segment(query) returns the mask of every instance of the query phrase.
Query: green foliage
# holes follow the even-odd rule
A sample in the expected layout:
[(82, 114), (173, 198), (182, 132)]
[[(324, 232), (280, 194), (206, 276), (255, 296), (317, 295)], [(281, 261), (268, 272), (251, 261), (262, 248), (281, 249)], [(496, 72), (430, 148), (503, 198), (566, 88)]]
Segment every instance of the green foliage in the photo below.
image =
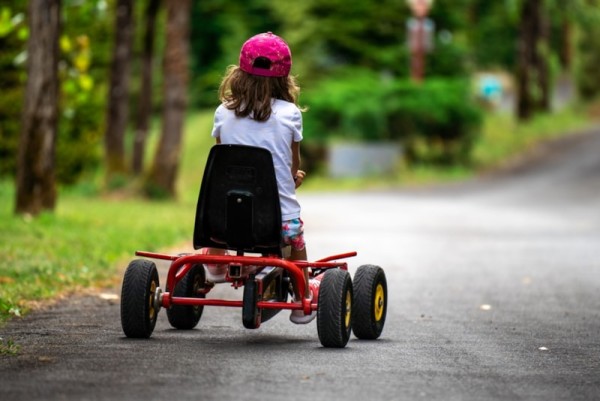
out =
[(600, 95), (600, 77), (598, 74), (598, 65), (600, 65), (600, 5), (596, 0), (594, 9), (589, 10), (587, 14), (581, 17), (582, 21), (582, 28), (579, 34), (580, 38), (578, 45), (579, 57), (576, 74), (577, 84), (578, 89), (583, 99), (588, 100), (596, 98)]
[(440, 79), (431, 79), (420, 85), (405, 81), (401, 81), (396, 84), (389, 96), (387, 107), (389, 115), (388, 120), (392, 130), (405, 143), (407, 155), (411, 161), (420, 163), (467, 164), (471, 162), (471, 149), (479, 133), (482, 120), (482, 112), (476, 104), (472, 96), (469, 82), (463, 79), (444, 80)]
[(59, 70), (61, 86), (60, 113), (56, 165), (58, 182), (69, 185), (73, 184), (86, 172), (97, 168), (102, 158), (100, 146), (103, 134), (106, 96), (107, 88), (103, 82), (107, 82), (109, 58), (112, 41), (108, 40), (112, 18), (99, 0), (86, 2), (68, 3), (64, 8), (64, 30), (60, 39), (61, 61)]
[(103, 103), (97, 93), (95, 82), (90, 74), (91, 54), (90, 41), (88, 35), (81, 35), (72, 40), (67, 36), (63, 36), (60, 41), (64, 61), (61, 66), (62, 117), (59, 121), (59, 135), (57, 143), (57, 177), (60, 183), (73, 184), (86, 171), (98, 166), (101, 156), (98, 146), (102, 136), (100, 120), (103, 116)]
[[(63, 6), (63, 33), (60, 39), (61, 61), (59, 67), (59, 78), (61, 82), (60, 114), (58, 131), (56, 167), (59, 183), (73, 184), (86, 170), (94, 169), (100, 161), (99, 143), (102, 133), (106, 87), (101, 83), (106, 81), (109, 52), (106, 44), (109, 16), (102, 6), (104, 2), (98, 0), (82, 2), (66, 2)], [(4, 90), (0, 99), (0, 176), (14, 176), (16, 170), (17, 152), (21, 123), (21, 116), (26, 78), (26, 50), (27, 28), (23, 16), (25, 11), (23, 2), (15, 2), (15, 12), (3, 7), (0, 11), (0, 85)]]
[(309, 111), (304, 114), (305, 138), (310, 141), (319, 141), (326, 140), (331, 137), (341, 137), (358, 140), (391, 139), (385, 123), (385, 113), (382, 108), (383, 97), (385, 89), (381, 79), (376, 75), (364, 70), (355, 70), (341, 73), (335, 78), (321, 81), (304, 92), (301, 102), (309, 107)]
[(270, 0), (235, 1), (211, 0), (193, 1), (191, 21), (191, 71), (192, 81), (190, 94), (191, 104), (202, 107), (215, 107), (218, 103), (217, 90), (226, 67), (238, 63), (240, 47), (246, 39), (253, 35), (263, 32), (270, 31), (278, 33), (280, 29), (280, 24), (274, 16)]
[(401, 141), (412, 163), (469, 163), (470, 151), (481, 123), (482, 113), (471, 98), (470, 86), (465, 80), (457, 79), (452, 80), (432, 79), (419, 84), (405, 80), (396, 80), (359, 70), (341, 74), (335, 79), (324, 80), (306, 93), (302, 100), (310, 107), (305, 116), (305, 133), (307, 140), (318, 141), (333, 137), (358, 140), (384, 140)]
[(24, 22), (24, 5), (16, 1), (9, 1), (0, 10), (0, 88), (2, 88), (2, 96), (0, 96), (0, 176), (13, 174), (16, 170), (16, 160), (21, 122), (21, 113), (23, 102), (23, 86), (25, 82), (24, 59), (24, 47), (27, 36), (27, 28)]
[(474, 0), (471, 4), (469, 29), (465, 31), (471, 45), (474, 61), (479, 68), (500, 68), (512, 70), (516, 62), (516, 43), (518, 35), (517, 21), (517, 4), (507, 1)]

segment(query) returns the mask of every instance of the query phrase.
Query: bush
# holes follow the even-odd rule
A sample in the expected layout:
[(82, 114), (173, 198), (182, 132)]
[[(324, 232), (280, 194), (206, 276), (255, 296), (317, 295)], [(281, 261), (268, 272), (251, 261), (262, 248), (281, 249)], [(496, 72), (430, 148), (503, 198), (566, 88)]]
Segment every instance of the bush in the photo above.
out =
[(596, 98), (600, 95), (600, 80), (597, 73), (598, 64), (600, 63), (600, 51), (590, 51), (590, 49), (600, 49), (600, 28), (595, 24), (586, 26), (586, 29), (582, 29), (578, 45), (580, 50), (580, 54), (577, 66), (576, 82), (578, 91), (583, 100), (592, 100)]
[(431, 79), (419, 84), (410, 81), (379, 76), (367, 71), (353, 71), (321, 82), (303, 96), (302, 102), (310, 108), (305, 115), (305, 135), (308, 142), (322, 142), (332, 138), (341, 138), (362, 141), (400, 141), (405, 149), (409, 162), (443, 164), (469, 164), (471, 148), (482, 121), (482, 112), (472, 98), (469, 83), (461, 79)]
[(5, 176), (14, 176), (16, 171), (17, 157), (19, 142), (19, 136), (21, 124), (21, 115), (23, 99), (23, 91), (19, 88), (5, 88), (0, 99), (0, 133), (0, 177)]
[(69, 111), (71, 112), (60, 120), (58, 136), (56, 147), (56, 171), (58, 182), (72, 186), (86, 172), (98, 167), (102, 159), (101, 147), (102, 133), (102, 127), (99, 123), (103, 115), (103, 108), (99, 101), (90, 98)]
[(438, 164), (470, 164), (472, 147), (481, 127), (483, 114), (471, 97), (470, 85), (466, 81), (459, 79), (451, 80), (430, 80), (420, 85), (406, 81), (398, 81), (391, 90), (385, 107), (388, 125), (395, 138), (402, 140), (410, 161)]

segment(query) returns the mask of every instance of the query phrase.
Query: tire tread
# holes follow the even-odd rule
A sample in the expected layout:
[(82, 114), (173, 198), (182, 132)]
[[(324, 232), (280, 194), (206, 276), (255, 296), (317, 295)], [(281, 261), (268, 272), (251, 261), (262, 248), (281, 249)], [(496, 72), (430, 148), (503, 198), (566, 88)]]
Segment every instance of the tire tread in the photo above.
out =
[[(354, 288), (354, 296), (352, 322), (352, 329), (355, 336), (360, 339), (377, 339), (380, 335), (385, 321), (387, 305), (387, 285), (384, 272), (381, 267), (374, 265), (362, 265), (357, 270), (354, 276), (353, 284)], [(385, 293), (384, 302), (386, 303), (383, 316), (381, 322), (376, 322), (372, 303), (377, 283), (383, 283)]]
[(327, 270), (320, 286), (317, 319), (318, 336), (323, 346), (341, 348), (345, 347), (350, 336), (351, 327), (345, 328), (344, 317), (344, 310), (346, 291), (352, 291), (352, 283), (348, 272), (340, 269)]
[(157, 311), (155, 311), (154, 319), (148, 319), (149, 310), (147, 297), (148, 287), (153, 279), (156, 281), (158, 288), (158, 274), (154, 262), (143, 259), (138, 259), (132, 261), (128, 266), (124, 276), (121, 294), (121, 320), (122, 328), (126, 336), (132, 338), (149, 338), (155, 326)]

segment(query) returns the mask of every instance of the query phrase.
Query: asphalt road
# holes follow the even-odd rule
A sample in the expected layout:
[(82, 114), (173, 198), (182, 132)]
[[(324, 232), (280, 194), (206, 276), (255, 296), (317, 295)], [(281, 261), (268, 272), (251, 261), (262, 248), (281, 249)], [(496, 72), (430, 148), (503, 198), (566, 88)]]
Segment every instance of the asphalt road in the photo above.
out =
[[(134, 400), (163, 399), (176, 400), (594, 400), (600, 398), (600, 131), (544, 146), (530, 160), (468, 183), (427, 189), (390, 192), (341, 194), (302, 194), (310, 259), (356, 249), (360, 254), (350, 261), (351, 271), (363, 263), (380, 264), (386, 271), (389, 289), (388, 318), (381, 339), (374, 341), (350, 340), (346, 349), (321, 348), (314, 323), (304, 326), (293, 325), (284, 311), (257, 330), (244, 330), (239, 309), (207, 307), (197, 329), (183, 332), (170, 329), (163, 310), (151, 340), (124, 339), (120, 326), (118, 289), (69, 299), (0, 328), (0, 336), (22, 346), (17, 356), (0, 356), (0, 400)], [(242, 295), (226, 287), (221, 288), (234, 298)]]

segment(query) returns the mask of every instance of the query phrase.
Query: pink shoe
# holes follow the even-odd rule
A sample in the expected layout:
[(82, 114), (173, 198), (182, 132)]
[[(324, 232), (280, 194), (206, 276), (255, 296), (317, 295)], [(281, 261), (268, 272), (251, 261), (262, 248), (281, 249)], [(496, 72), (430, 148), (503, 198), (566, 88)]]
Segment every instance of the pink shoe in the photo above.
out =
[(316, 310), (312, 311), (309, 315), (305, 315), (303, 311), (301, 310), (292, 310), (292, 311), (290, 315), (290, 321), (291, 321), (296, 324), (307, 324), (311, 322), (316, 316), (317, 312)]
[[(296, 324), (305, 324), (309, 323), (314, 320), (317, 314), (316, 308), (308, 315), (304, 314), (303, 310), (292, 310), (290, 317), (290, 321)], [(317, 305), (318, 301), (318, 297), (319, 289), (321, 281), (323, 274), (309, 280), (309, 289), (311, 293), (311, 305)]]
[[(227, 272), (227, 264), (203, 264), (206, 268), (207, 276), (207, 280), (215, 282), (220, 282), (225, 281), (225, 276)], [(202, 248), (199, 253), (203, 255), (207, 255), (209, 248)]]

